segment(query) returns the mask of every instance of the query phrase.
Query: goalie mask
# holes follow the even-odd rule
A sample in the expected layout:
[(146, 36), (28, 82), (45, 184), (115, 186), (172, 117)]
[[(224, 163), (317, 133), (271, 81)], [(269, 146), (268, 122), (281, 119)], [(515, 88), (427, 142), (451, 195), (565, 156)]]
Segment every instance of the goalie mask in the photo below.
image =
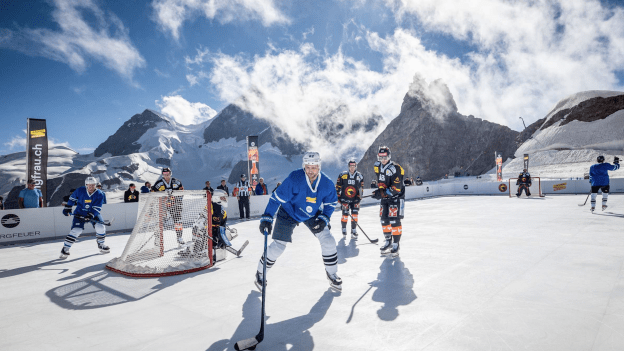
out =
[(223, 190), (219, 189), (215, 189), (212, 195), (212, 202), (218, 204), (222, 206), (227, 206), (227, 193)]

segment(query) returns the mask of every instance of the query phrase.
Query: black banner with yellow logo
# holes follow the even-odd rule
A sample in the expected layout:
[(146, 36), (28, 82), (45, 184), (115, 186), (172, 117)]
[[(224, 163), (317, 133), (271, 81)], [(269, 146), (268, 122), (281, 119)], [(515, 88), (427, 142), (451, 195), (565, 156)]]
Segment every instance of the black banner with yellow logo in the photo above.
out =
[(255, 188), (259, 181), (260, 176), (259, 173), (258, 140), (258, 136), (247, 136), (248, 160), (248, 171), (250, 175), (249, 180), (250, 184)]
[(27, 148), (27, 180), (32, 179), (35, 183), (35, 188), (41, 191), (43, 199), (43, 206), (47, 207), (47, 198), (46, 194), (47, 190), (47, 174), (48, 152), (48, 143), (46, 123), (46, 119), (37, 119), (27, 118), (27, 140), (26, 144)]
[(528, 172), (529, 166), (529, 154), (524, 154), (524, 170), (525, 168)]

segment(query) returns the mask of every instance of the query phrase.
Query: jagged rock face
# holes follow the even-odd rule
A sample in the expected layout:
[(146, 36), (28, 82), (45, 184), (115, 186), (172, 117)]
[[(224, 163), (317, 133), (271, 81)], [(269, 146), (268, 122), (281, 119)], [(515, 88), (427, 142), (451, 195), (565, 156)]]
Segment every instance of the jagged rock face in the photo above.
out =
[(603, 119), (620, 110), (624, 109), (624, 95), (619, 95), (606, 98), (601, 97), (597, 97), (585, 100), (573, 107), (568, 109), (564, 109), (558, 112), (545, 123), (541, 120), (543, 124), (540, 123), (540, 129), (543, 130), (561, 120), (560, 127), (575, 120), (586, 122), (590, 122)]
[(405, 170), (406, 176), (415, 178), (419, 176), (424, 180), (437, 180), (448, 174), (452, 175), (456, 170), (462, 174), (479, 175), (489, 170), (495, 166), (494, 152), (502, 153), (504, 159), (513, 156), (517, 147), (515, 139), (519, 133), (501, 125), (470, 116), (464, 116), (458, 113), (456, 105), (447, 87), (439, 81), (432, 82), (428, 87), (422, 81), (416, 78), (404, 100), (400, 113), (375, 140), (358, 165), (358, 170), (363, 173), (368, 183), (374, 177), (372, 165), (376, 160), (378, 146), (385, 145), (391, 148), (392, 160), (400, 164)]
[(146, 109), (140, 114), (136, 114), (127, 121), (111, 136), (104, 142), (97, 147), (94, 152), (94, 156), (99, 157), (109, 152), (112, 156), (127, 155), (140, 151), (141, 146), (137, 142), (144, 133), (151, 128), (156, 127), (158, 122), (169, 122), (151, 111)]

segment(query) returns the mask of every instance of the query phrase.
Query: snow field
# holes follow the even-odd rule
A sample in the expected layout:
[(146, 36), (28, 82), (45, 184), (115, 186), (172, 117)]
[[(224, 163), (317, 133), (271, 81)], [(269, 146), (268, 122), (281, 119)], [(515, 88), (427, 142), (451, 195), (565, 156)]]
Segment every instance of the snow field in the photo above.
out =
[[(543, 198), (472, 197), (447, 197), (407, 202), (399, 259), (380, 258), (378, 245), (370, 244), (361, 233), (357, 243), (340, 235), (340, 214), (335, 211), (331, 223), (339, 254), (338, 274), (343, 280), (343, 293), (329, 291), (318, 242), (302, 224), (295, 230), (293, 241), (268, 273), (266, 336), (256, 350), (615, 350), (624, 343), (624, 267), (623, 217), (589, 213), (589, 204), (579, 208), (586, 196), (551, 196)], [(260, 295), (252, 281), (264, 245), (256, 220), (233, 225), (240, 235), (232, 243), (236, 249), (247, 239), (251, 242), (239, 259), (232, 256), (208, 270), (182, 276), (135, 280), (104, 269), (105, 263), (122, 253), (128, 234), (107, 237), (112, 254), (99, 255), (94, 237), (81, 237), (66, 261), (57, 261), (62, 241), (0, 247), (2, 293), (0, 315), (0, 349), (13, 350), (48, 349), (81, 350), (149, 349), (154, 350), (232, 350), (235, 342), (255, 335), (259, 331)], [(377, 205), (360, 210), (360, 224), (370, 238), (382, 238)], [(624, 195), (609, 195), (609, 212), (624, 214)]]

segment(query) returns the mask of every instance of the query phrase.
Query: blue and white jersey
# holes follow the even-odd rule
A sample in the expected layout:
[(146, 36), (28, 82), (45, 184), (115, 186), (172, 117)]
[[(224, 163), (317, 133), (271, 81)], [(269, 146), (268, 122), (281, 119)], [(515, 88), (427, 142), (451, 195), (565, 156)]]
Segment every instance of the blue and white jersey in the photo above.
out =
[(333, 182), (328, 176), (321, 172), (314, 183), (310, 183), (309, 179), (302, 168), (292, 172), (273, 193), (264, 212), (274, 217), (280, 206), (294, 219), (299, 222), (303, 222), (315, 216), (318, 210), (321, 209), (322, 213), (329, 219), (334, 211), (337, 201), (337, 197), (335, 187)]
[(67, 206), (72, 206), (76, 205), (75, 213), (85, 217), (88, 213), (92, 213), (96, 216), (100, 214), (102, 207), (104, 199), (104, 194), (98, 188), (90, 195), (89, 195), (85, 186), (82, 186), (75, 190), (70, 197)]
[(591, 165), (589, 174), (590, 176), (590, 182), (592, 186), (604, 186), (609, 185), (609, 178), (608, 171), (614, 171), (620, 169), (620, 164), (601, 163)]

